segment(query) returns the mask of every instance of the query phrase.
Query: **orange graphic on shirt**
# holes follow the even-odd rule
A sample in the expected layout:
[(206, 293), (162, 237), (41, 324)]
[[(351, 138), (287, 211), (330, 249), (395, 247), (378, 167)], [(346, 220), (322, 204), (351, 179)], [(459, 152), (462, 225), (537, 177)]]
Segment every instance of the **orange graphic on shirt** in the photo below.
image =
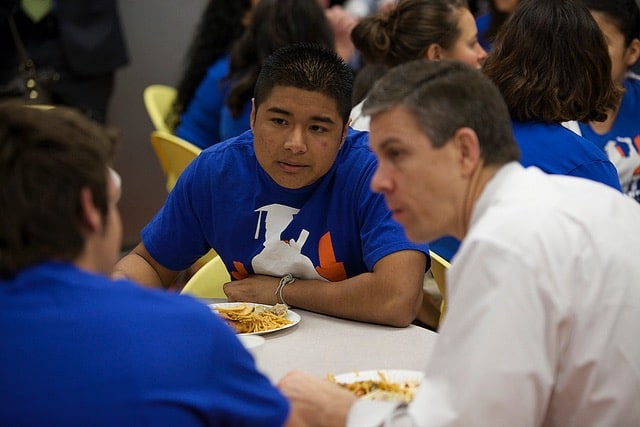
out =
[(246, 278), (249, 277), (249, 274), (244, 266), (242, 262), (237, 261), (233, 261), (233, 263), (235, 270), (230, 273), (232, 277), (236, 280), (241, 280)]
[[(335, 253), (332, 243), (330, 232), (325, 233), (321, 238), (318, 245), (318, 250), (320, 265), (316, 267), (316, 271), (323, 277), (330, 281), (339, 281), (347, 279), (347, 274), (343, 262), (339, 262), (336, 260)], [(249, 274), (241, 261), (234, 261), (233, 264), (235, 270), (230, 273), (235, 280), (240, 280), (248, 277)]]
[[(640, 135), (637, 135), (633, 140), (633, 142), (637, 152), (640, 153)], [(633, 175), (640, 175), (640, 166), (634, 170)]]
[(335, 254), (332, 243), (330, 232), (328, 232), (320, 238), (318, 249), (320, 265), (316, 267), (316, 271), (322, 276), (330, 281), (339, 281), (347, 279), (346, 271), (344, 267), (344, 263), (336, 260)]

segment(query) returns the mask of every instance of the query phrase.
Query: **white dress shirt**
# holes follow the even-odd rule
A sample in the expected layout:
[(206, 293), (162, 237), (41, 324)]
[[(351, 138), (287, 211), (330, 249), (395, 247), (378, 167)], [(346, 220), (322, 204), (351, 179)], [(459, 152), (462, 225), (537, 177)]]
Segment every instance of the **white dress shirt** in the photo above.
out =
[[(469, 231), (447, 274), (448, 292), (448, 310), (427, 368), (426, 376), (412, 404), (392, 410), (390, 405), (359, 401), (350, 412), (349, 426), (365, 426), (383, 425), (402, 426), (481, 426), (640, 427), (640, 232), (640, 204), (601, 184), (577, 178), (546, 175), (535, 168), (523, 169), (519, 164), (513, 163), (502, 168), (486, 187), (473, 209)], [(419, 347), (405, 350), (419, 352)]]

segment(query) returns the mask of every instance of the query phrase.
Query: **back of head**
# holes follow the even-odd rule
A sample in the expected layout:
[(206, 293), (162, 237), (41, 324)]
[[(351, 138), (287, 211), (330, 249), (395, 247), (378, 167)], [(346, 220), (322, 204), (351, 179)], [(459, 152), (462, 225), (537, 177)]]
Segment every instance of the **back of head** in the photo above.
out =
[(345, 125), (349, 119), (353, 86), (353, 74), (351, 69), (332, 49), (315, 44), (307, 43), (299, 43), (279, 49), (264, 62), (255, 86), (254, 103), (256, 110), (269, 97), (274, 87), (293, 87), (304, 90), (322, 93), (328, 97), (335, 100), (337, 109)]
[(605, 119), (607, 110), (617, 105), (620, 95), (611, 78), (611, 65), (606, 43), (600, 29), (588, 10), (576, 0), (522, 0), (497, 37), (495, 44), (484, 65), (484, 71), (498, 87), (503, 94), (513, 118), (522, 121), (541, 121), (549, 123), (557, 123), (571, 120), (588, 121)]
[(186, 56), (186, 68), (177, 87), (178, 91), (177, 98), (172, 107), (172, 118), (177, 119), (191, 101), (199, 85), (204, 78), (209, 67), (220, 58), (228, 53), (233, 42), (239, 38), (244, 30), (243, 20), (252, 7), (252, 0), (210, 0), (201, 18)]
[(376, 82), (364, 103), (363, 114), (372, 115), (400, 106), (406, 108), (411, 112), (424, 133), (428, 136), (434, 148), (444, 146), (457, 130), (465, 127), (474, 130), (479, 140), (481, 154), (485, 165), (500, 165), (519, 159), (519, 150), (512, 135), (510, 117), (506, 106), (499, 91), (482, 73), (456, 61), (446, 60), (440, 61), (416, 60), (394, 67)]
[(234, 116), (238, 116), (251, 98), (256, 80), (262, 63), (266, 58), (279, 48), (292, 44), (305, 42), (314, 43), (333, 49), (334, 45), (333, 32), (325, 16), (324, 11), (316, 0), (261, 0), (254, 9), (250, 24), (243, 35), (234, 46), (231, 55), (231, 59), (229, 80), (232, 86), (226, 101), (227, 105)]
[(10, 277), (22, 269), (44, 261), (53, 259), (70, 261), (76, 258), (84, 248), (80, 199), (81, 188), (89, 188), (95, 205), (106, 218), (108, 209), (106, 168), (113, 154), (113, 141), (99, 125), (73, 110), (60, 107), (49, 110), (43, 110), (12, 103), (0, 104), (0, 223), (0, 277)]
[(600, 12), (607, 16), (615, 25), (625, 37), (625, 47), (628, 47), (631, 42), (635, 39), (640, 39), (640, 10), (637, 0), (581, 0), (581, 3), (585, 5), (589, 10)]
[(381, 63), (391, 67), (412, 60), (423, 58), (427, 49), (431, 44), (436, 43), (448, 50), (459, 37), (458, 16), (460, 9), (468, 7), (466, 0), (401, 0), (389, 12), (381, 12), (362, 19), (354, 28), (351, 34), (352, 41), (366, 62)]

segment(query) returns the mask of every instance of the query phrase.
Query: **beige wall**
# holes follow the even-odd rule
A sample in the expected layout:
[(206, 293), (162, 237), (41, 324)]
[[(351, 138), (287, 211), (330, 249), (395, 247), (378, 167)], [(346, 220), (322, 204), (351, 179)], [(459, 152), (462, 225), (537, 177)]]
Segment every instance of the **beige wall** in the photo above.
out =
[(149, 136), (152, 126), (144, 107), (142, 93), (147, 85), (157, 83), (176, 85), (182, 68), (185, 51), (207, 0), (182, 0), (178, 2), (162, 0), (124, 0), (119, 2), (120, 12), (130, 54), (130, 64), (119, 70), (109, 113), (109, 123), (120, 129), (121, 135), (115, 166), (123, 178), (123, 194), (120, 205), (124, 229), (123, 245), (126, 249), (139, 242), (139, 232), (162, 204), (166, 196), (163, 176), (149, 142)]

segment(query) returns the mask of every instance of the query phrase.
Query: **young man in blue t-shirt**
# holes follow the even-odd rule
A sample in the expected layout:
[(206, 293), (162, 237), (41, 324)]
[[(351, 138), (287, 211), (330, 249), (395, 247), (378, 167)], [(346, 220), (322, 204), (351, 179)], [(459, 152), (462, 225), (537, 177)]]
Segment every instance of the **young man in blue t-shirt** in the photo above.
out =
[[(427, 246), (409, 242), (400, 226), (393, 219), (382, 197), (371, 192), (369, 184), (376, 167), (375, 157), (368, 147), (368, 133), (353, 131), (348, 127), (353, 79), (351, 69), (332, 51), (311, 44), (300, 44), (281, 49), (271, 56), (263, 66), (255, 88), (250, 131), (203, 151), (184, 172), (163, 207), (142, 232), (142, 242), (117, 264), (113, 276), (126, 276), (155, 287), (166, 286), (182, 271), (213, 247), (221, 257), (234, 280), (223, 287), (229, 300), (273, 304), (282, 302), (305, 309), (356, 320), (405, 327), (414, 320), (421, 303), (423, 278), (427, 267)], [(297, 279), (276, 296), (276, 290), (281, 278), (291, 273)]]

